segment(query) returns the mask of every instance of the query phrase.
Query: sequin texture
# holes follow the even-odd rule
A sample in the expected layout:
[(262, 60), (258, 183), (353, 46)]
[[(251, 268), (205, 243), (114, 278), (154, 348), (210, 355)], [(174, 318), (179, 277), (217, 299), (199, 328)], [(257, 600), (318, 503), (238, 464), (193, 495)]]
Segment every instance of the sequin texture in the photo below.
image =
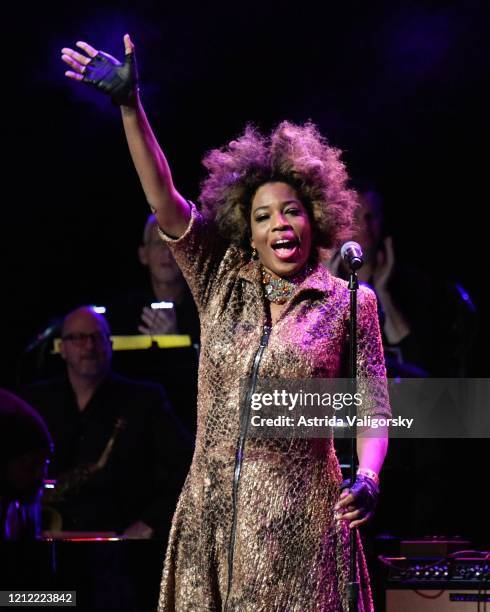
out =
[[(192, 206), (191, 221), (184, 235), (176, 240), (160, 235), (168, 243), (194, 295), (201, 319), (201, 351), (199, 369), (196, 446), (193, 460), (173, 518), (165, 560), (158, 612), (223, 611), (228, 588), (228, 564), (233, 512), (232, 494), (236, 451), (240, 429), (240, 380), (250, 376), (266, 319), (266, 309), (259, 262), (247, 260), (244, 251), (219, 239), (213, 225)], [(332, 440), (270, 440), (246, 439), (237, 497), (233, 568), (227, 612), (339, 612), (347, 610), (348, 552), (349, 531), (345, 524), (335, 525), (333, 507), (338, 499), (341, 475)], [(258, 377), (302, 379), (340, 377), (347, 339), (349, 294), (346, 283), (331, 276), (320, 264), (300, 283), (272, 329), (258, 369)], [(363, 286), (359, 292), (358, 325), (358, 369), (360, 376), (385, 377), (385, 370), (374, 294)], [(368, 574), (359, 536), (358, 575), (361, 585), (360, 612), (373, 610)], [(369, 413), (389, 416), (390, 410), (384, 387)]]

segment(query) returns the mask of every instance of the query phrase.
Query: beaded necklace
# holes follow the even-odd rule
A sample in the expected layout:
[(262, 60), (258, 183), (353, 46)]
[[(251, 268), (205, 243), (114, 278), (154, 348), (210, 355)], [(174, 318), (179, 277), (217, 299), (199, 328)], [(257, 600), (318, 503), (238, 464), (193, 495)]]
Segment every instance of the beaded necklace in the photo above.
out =
[(293, 276), (287, 278), (275, 277), (261, 266), (262, 282), (264, 286), (265, 295), (270, 302), (277, 304), (285, 304), (294, 292), (298, 284), (299, 284), (311, 273), (311, 267), (307, 266)]

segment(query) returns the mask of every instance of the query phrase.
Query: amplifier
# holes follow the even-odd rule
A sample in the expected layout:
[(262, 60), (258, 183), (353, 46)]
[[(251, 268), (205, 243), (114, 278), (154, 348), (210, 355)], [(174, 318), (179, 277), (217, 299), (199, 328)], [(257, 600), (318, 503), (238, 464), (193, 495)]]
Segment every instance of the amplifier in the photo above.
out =
[(417, 584), (426, 585), (433, 583), (435, 587), (445, 583), (482, 586), (490, 586), (490, 555), (479, 557), (465, 557), (427, 558), (389, 557), (379, 556), (380, 560), (387, 569), (386, 581), (393, 585)]
[(486, 603), (488, 603), (488, 610), (490, 610), (490, 592), (476, 589), (457, 588), (455, 589), (386, 589), (386, 612), (478, 612), (476, 611), (486, 612), (487, 608)]
[(459, 556), (439, 558), (378, 557), (386, 569), (385, 583), (386, 587), (386, 612), (468, 612), (472, 610), (486, 611), (486, 603), (490, 603), (490, 555), (484, 552), (481, 556)]

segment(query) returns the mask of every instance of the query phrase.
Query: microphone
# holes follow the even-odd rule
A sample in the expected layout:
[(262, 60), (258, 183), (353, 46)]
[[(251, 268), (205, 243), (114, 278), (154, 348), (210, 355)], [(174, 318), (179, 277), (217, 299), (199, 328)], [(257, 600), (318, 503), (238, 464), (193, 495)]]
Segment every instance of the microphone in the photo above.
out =
[(59, 331), (62, 322), (62, 318), (56, 318), (51, 321), (49, 325), (32, 340), (24, 350), (27, 353), (31, 352), (53, 336)]
[(355, 271), (362, 267), (363, 263), (364, 263), (362, 250), (360, 245), (354, 241), (350, 241), (343, 244), (340, 251), (342, 259), (345, 261), (351, 271)]

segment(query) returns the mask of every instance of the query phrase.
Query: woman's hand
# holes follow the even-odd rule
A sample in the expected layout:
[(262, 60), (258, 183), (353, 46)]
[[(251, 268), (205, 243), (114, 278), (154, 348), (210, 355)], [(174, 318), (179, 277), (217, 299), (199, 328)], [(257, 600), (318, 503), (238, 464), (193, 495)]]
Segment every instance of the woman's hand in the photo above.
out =
[(124, 64), (112, 56), (102, 51), (98, 51), (86, 42), (79, 41), (75, 44), (86, 53), (84, 54), (70, 48), (62, 48), (62, 60), (73, 69), (65, 72), (67, 77), (93, 86), (110, 96), (115, 104), (125, 106), (133, 106), (136, 99), (138, 78), (133, 43), (127, 33), (124, 37), (125, 59)]
[(148, 203), (157, 216), (160, 227), (168, 234), (177, 238), (183, 235), (188, 226), (192, 211), (187, 201), (179, 194), (174, 185), (169, 165), (149, 123), (138, 95), (138, 83), (134, 47), (128, 33), (124, 37), (125, 60), (123, 65), (115, 58), (94, 48), (86, 42), (78, 41), (76, 45), (80, 51), (69, 48), (62, 48), (62, 60), (71, 68), (64, 73), (70, 79), (88, 84), (111, 96), (114, 102), (121, 106), (121, 115), (129, 149)]
[(361, 526), (370, 520), (374, 513), (379, 494), (379, 488), (374, 480), (362, 474), (357, 474), (356, 479), (352, 487), (350, 487), (350, 480), (344, 480), (341, 485), (341, 492), (340, 499), (333, 509), (336, 511), (335, 518), (338, 521), (344, 520), (349, 521), (349, 528), (352, 529)]
[(389, 236), (384, 239), (384, 248), (378, 251), (376, 257), (376, 262), (373, 274), (373, 285), (377, 295), (387, 293), (389, 282), (393, 274), (395, 265), (395, 257), (392, 237)]

